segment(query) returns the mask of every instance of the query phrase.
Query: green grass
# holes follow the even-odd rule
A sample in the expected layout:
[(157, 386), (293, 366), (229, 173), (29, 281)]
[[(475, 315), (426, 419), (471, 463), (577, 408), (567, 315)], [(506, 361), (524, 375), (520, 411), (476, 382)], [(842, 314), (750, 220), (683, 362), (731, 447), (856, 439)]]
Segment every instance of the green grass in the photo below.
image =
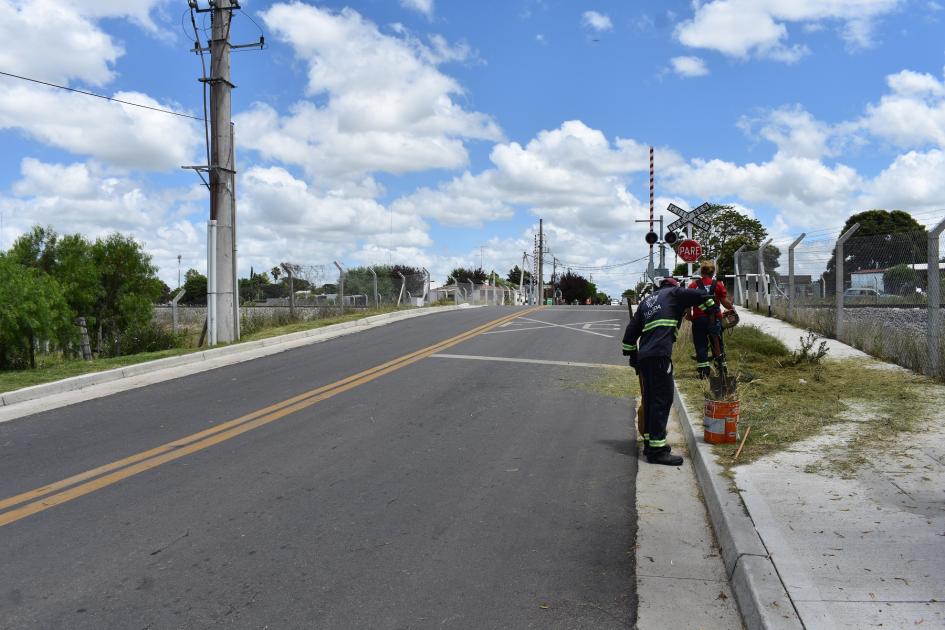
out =
[[(116, 357), (95, 359), (87, 362), (75, 359), (66, 359), (58, 354), (37, 356), (37, 369), (5, 370), (0, 371), (0, 392), (7, 392), (26, 387), (55, 381), (84, 374), (98, 372), (154, 360), (196, 352), (207, 348), (190, 347), (173, 349)], [(375, 315), (396, 311), (396, 306), (375, 310), (354, 312), (339, 316), (316, 319), (262, 329), (242, 337), (239, 343), (268, 338), (365, 318)]]
[(149, 361), (196, 352), (199, 348), (175, 348), (159, 351), (118, 357), (102, 358), (87, 361), (64, 359), (59, 355), (37, 356), (37, 369), (32, 369), (0, 371), (0, 392), (6, 392), (26, 387), (55, 381), (88, 373), (93, 373)]
[[(916, 431), (933, 403), (928, 389), (935, 386), (929, 379), (909, 372), (867, 368), (869, 361), (857, 359), (834, 360), (826, 359), (819, 364), (789, 365), (790, 354), (781, 342), (751, 326), (741, 326), (726, 334), (729, 371), (739, 377), (738, 393), (741, 404), (740, 431), (743, 436), (748, 426), (753, 427), (737, 463), (748, 463), (771, 453), (783, 450), (800, 441), (818, 435), (831, 426), (857, 421), (854, 438), (835, 452), (825, 446), (832, 471), (850, 475), (876, 451), (912, 439), (906, 434)], [(674, 352), (676, 382), (685, 396), (691, 417), (702, 417), (702, 403), (706, 395), (705, 382), (697, 380), (691, 355), (694, 351), (688, 326), (684, 326)], [(721, 465), (731, 466), (736, 445), (722, 445), (714, 447)]]
[(249, 334), (242, 337), (241, 341), (251, 341), (319, 328), (327, 326), (366, 318), (371, 316), (403, 310), (396, 307), (385, 307), (375, 310), (361, 311), (337, 316), (321, 318), (291, 323), (262, 329)]

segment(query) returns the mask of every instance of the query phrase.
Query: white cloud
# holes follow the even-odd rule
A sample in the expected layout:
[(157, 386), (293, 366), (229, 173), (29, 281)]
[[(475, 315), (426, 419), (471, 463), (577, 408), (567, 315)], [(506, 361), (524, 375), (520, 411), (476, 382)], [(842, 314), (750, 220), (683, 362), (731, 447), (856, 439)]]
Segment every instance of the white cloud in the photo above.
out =
[(434, 4), (433, 0), (400, 0), (401, 7), (420, 12), (428, 18), (432, 18), (434, 10)]
[(201, 229), (176, 214), (182, 207), (200, 201), (206, 207), (207, 191), (199, 186), (183, 189), (153, 190), (143, 183), (93, 162), (65, 164), (46, 163), (34, 158), (25, 158), (21, 164), (21, 179), (14, 183), (11, 195), (0, 196), (0, 209), (5, 221), (4, 241), (8, 246), (14, 236), (27, 232), (33, 225), (51, 225), (60, 233), (80, 233), (91, 239), (117, 232), (132, 236), (142, 244), (163, 272), (162, 277), (171, 287), (176, 283), (176, 254), (185, 253), (185, 263), (195, 267), (202, 257), (193, 253), (201, 251), (205, 242)]
[[(640, 202), (628, 191), (626, 178), (633, 173), (644, 173), (648, 167), (648, 147), (632, 140), (619, 138), (611, 143), (603, 133), (578, 121), (567, 121), (557, 129), (541, 132), (524, 146), (518, 143), (496, 144), (490, 156), (494, 167), (476, 174), (466, 173), (433, 189), (424, 188), (395, 202), (392, 207), (434, 218), (444, 224), (473, 226), (511, 216), (514, 207), (524, 207), (539, 215), (575, 229), (612, 231), (616, 228), (623, 229), (642, 208)], [(660, 164), (667, 166), (681, 162), (673, 152), (661, 150), (658, 157)], [(644, 190), (646, 182), (641, 178), (638, 185)]]
[(669, 169), (665, 185), (672, 191), (692, 197), (714, 199), (725, 198), (742, 200), (750, 204), (761, 204), (787, 211), (792, 214), (796, 223), (810, 222), (817, 226), (826, 213), (847, 211), (852, 197), (862, 188), (862, 179), (854, 169), (842, 164), (829, 166), (816, 159), (790, 156), (778, 153), (768, 162), (740, 164), (716, 159), (710, 160), (693, 159), (690, 163)]
[(926, 152), (911, 151), (898, 157), (875, 178), (866, 185), (859, 201), (861, 208), (902, 208), (911, 211), (941, 209), (945, 204), (945, 178), (941, 177), (945, 169), (945, 152), (937, 149)]
[(66, 82), (76, 78), (93, 85), (104, 85), (114, 77), (113, 65), (124, 52), (123, 48), (89, 19), (59, 2), (44, 0), (29, 2), (15, 2), (11, 0), (0, 0), (0, 38), (3, 42), (0, 52), (0, 68), (12, 72), (51, 82)]
[[(73, 93), (67, 93), (44, 87), (15, 83), (13, 79), (3, 79), (0, 84), (8, 88), (0, 91), (0, 129), (18, 129), (42, 143), (113, 164), (117, 167), (162, 170), (177, 170), (181, 165), (193, 163), (198, 147), (202, 142), (203, 134), (193, 120)], [(179, 107), (159, 102), (144, 94), (132, 92), (116, 92), (115, 98), (150, 106), (181, 111)]]
[(349, 8), (337, 13), (306, 5), (276, 4), (262, 15), (272, 34), (287, 41), (300, 59), (308, 63), (308, 100), (297, 102), (285, 116), (266, 104), (257, 104), (248, 112), (236, 116), (241, 142), (269, 159), (301, 166), (313, 177), (323, 177), (331, 181), (363, 178), (366, 174), (379, 171), (399, 174), (436, 168), (459, 169), (468, 161), (465, 139), (499, 140), (502, 132), (489, 116), (464, 109), (454, 98), (463, 94), (462, 86), (437, 68), (438, 64), (470, 57), (473, 53), (464, 45), (450, 46), (443, 38), (433, 37), (429, 46), (402, 32), (400, 37), (383, 34), (377, 27)]
[(671, 63), (675, 72), (679, 75), (685, 77), (695, 77), (704, 76), (709, 73), (704, 60), (699, 57), (693, 56), (679, 56), (671, 59)]
[(882, 96), (878, 103), (867, 106), (865, 115), (857, 123), (858, 127), (897, 146), (907, 148), (934, 145), (945, 148), (945, 82), (931, 75), (906, 70), (886, 77), (891, 93)]
[(897, 10), (902, 0), (769, 0), (762, 2), (754, 0), (712, 0), (704, 3), (694, 2), (694, 17), (679, 24), (676, 29), (676, 38), (685, 46), (714, 50), (733, 57), (745, 58), (751, 55), (766, 57), (785, 62), (795, 62), (810, 51), (802, 45), (787, 46), (788, 32), (787, 24), (797, 24), (808, 30), (825, 21), (841, 23), (840, 35), (852, 48), (864, 48), (873, 45), (873, 22), (880, 16)]
[(743, 117), (739, 122), (739, 127), (750, 134), (757, 132), (761, 137), (776, 145), (779, 154), (785, 156), (818, 159), (828, 155), (833, 155), (837, 152), (831, 145), (837, 132), (825, 123), (816, 119), (799, 105), (782, 107), (768, 112), (762, 117), (754, 119)]
[(600, 13), (596, 11), (591, 10), (589, 11), (585, 11), (582, 15), (582, 25), (597, 32), (602, 32), (612, 30), (613, 24), (609, 16)]

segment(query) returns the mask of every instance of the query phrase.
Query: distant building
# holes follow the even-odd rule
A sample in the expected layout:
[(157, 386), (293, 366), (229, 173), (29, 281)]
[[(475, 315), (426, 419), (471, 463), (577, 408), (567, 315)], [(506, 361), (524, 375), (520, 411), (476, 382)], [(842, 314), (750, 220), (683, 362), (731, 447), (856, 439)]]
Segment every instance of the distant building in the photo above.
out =
[(857, 271), (851, 272), (851, 281), (850, 288), (869, 288), (885, 294), (884, 275), (887, 269), (866, 269)]

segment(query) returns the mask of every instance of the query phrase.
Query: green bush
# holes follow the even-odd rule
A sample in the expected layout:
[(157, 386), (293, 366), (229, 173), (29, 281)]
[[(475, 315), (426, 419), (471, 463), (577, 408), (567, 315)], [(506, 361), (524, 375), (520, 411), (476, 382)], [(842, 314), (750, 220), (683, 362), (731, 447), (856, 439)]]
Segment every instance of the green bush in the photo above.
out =
[(185, 346), (185, 333), (174, 333), (170, 330), (154, 322), (143, 325), (137, 325), (130, 328), (121, 335), (118, 345), (122, 355), (134, 354), (159, 351)]

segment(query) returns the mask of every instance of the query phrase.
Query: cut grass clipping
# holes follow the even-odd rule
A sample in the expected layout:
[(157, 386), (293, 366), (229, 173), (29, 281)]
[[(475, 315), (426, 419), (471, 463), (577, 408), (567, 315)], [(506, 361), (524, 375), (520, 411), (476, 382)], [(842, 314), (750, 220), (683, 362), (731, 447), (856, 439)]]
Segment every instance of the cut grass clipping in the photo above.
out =
[[(737, 463), (748, 463), (773, 452), (780, 451), (802, 440), (819, 435), (829, 426), (856, 421), (854, 437), (834, 446), (826, 443), (823, 460), (831, 463), (827, 470), (849, 475), (881, 449), (890, 449), (911, 439), (900, 434), (915, 431), (932, 403), (929, 387), (934, 385), (929, 379), (909, 372), (868, 367), (871, 361), (859, 359), (831, 360), (829, 354), (817, 358), (818, 340), (807, 337), (807, 354), (790, 352), (781, 341), (752, 326), (739, 326), (724, 335), (729, 372), (738, 378), (738, 396), (741, 402), (739, 427), (742, 435), (749, 425), (752, 429)], [(674, 350), (675, 379), (686, 400), (690, 415), (701, 427), (702, 405), (706, 393), (705, 382), (697, 379), (689, 324), (684, 323)], [(714, 449), (720, 464), (731, 467), (736, 445), (716, 445)]]

